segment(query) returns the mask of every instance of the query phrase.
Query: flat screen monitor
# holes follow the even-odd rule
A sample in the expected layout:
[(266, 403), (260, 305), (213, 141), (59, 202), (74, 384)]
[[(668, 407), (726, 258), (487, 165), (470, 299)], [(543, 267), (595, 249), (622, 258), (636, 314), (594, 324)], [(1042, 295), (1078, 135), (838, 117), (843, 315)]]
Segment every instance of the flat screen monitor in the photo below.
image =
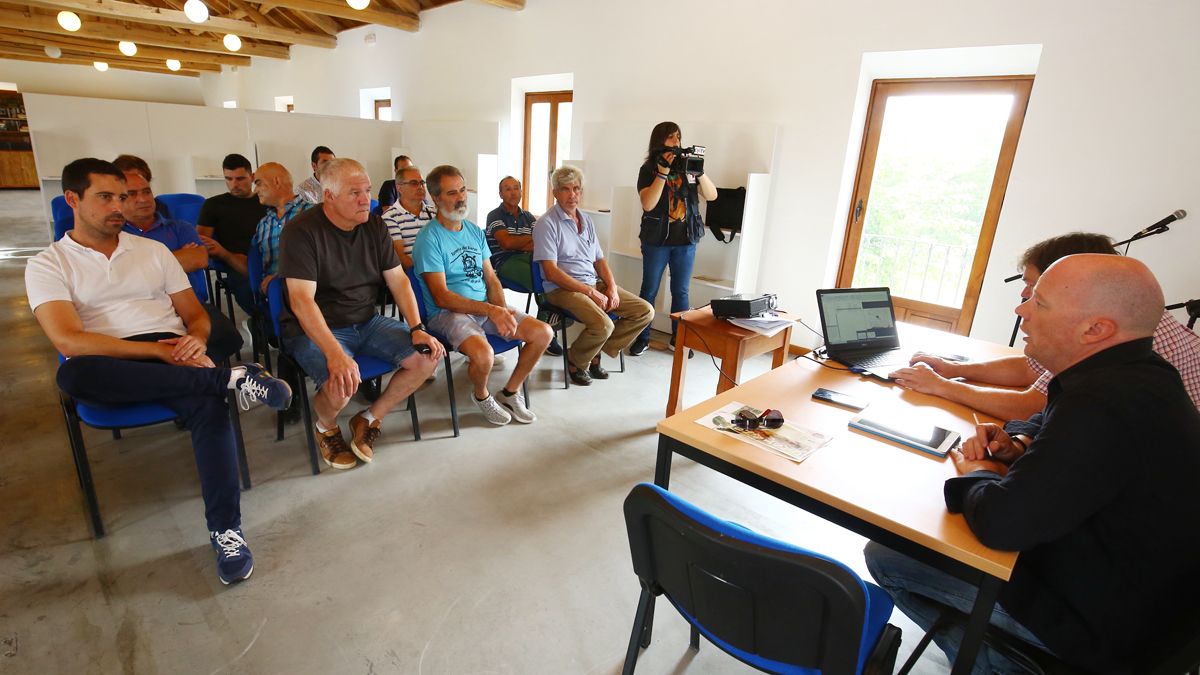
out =
[(746, 192), (746, 187), (736, 188), (717, 188), (718, 196), (716, 200), (707, 203), (706, 224), (709, 228), (715, 227), (736, 232), (741, 231)]

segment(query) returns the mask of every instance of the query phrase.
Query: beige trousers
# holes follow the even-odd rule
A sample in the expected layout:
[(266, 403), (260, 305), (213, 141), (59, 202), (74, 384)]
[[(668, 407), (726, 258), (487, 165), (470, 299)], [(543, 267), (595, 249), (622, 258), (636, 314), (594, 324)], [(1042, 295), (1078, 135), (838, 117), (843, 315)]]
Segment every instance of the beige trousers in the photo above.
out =
[[(568, 361), (578, 369), (587, 369), (595, 356), (602, 350), (611, 357), (615, 357), (632, 342), (635, 338), (653, 319), (654, 311), (651, 305), (636, 295), (618, 287), (619, 306), (612, 312), (617, 316), (615, 321), (591, 299), (586, 294), (560, 289), (556, 289), (545, 294), (550, 303), (571, 313), (584, 325), (584, 330), (568, 348)], [(594, 285), (598, 291), (605, 292), (606, 286), (601, 279)]]

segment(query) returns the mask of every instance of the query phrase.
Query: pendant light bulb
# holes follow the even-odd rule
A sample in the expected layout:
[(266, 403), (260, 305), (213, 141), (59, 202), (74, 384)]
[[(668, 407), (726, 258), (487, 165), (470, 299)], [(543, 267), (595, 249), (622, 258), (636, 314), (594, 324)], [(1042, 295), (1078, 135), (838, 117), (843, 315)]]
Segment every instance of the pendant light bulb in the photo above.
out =
[(224, 36), (223, 41), (225, 48), (232, 52), (236, 52), (240, 50), (242, 46), (242, 42), (239, 36), (232, 34), (228, 34)]
[(118, 45), (119, 51), (124, 55), (130, 57), (135, 56), (137, 52), (137, 47), (135, 43), (128, 41), (120, 41)]
[(370, 5), (370, 0), (346, 0), (348, 5), (353, 9), (361, 11), (366, 9)]
[(48, 57), (56, 59), (62, 57), (62, 52), (60, 48), (55, 46), (48, 46), (44, 47), (44, 51)]
[(174, 59), (166, 59), (166, 67), (171, 71), (175, 72), (181, 70), (181, 61)]
[(109, 69), (108, 63), (101, 61), (96, 61), (92, 64), (96, 70), (100, 72), (105, 72)]

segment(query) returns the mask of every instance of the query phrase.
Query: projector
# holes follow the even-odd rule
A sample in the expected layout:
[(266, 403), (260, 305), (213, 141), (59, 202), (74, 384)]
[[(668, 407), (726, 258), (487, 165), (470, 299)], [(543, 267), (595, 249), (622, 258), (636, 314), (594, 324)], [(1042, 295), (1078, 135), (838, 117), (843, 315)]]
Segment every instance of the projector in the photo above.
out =
[(711, 307), (713, 315), (718, 318), (752, 318), (776, 308), (776, 296), (772, 294), (762, 294), (758, 295), (746, 294), (738, 294), (711, 300)]

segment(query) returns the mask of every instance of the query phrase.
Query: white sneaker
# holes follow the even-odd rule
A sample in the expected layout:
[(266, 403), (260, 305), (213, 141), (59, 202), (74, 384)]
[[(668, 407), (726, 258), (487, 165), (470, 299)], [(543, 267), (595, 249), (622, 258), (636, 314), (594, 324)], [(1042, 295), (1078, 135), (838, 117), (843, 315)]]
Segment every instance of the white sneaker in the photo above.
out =
[(501, 354), (495, 354), (493, 360), (492, 369), (493, 371), (498, 370), (503, 368), (505, 361), (505, 357)]
[(496, 400), (495, 396), (490, 395), (484, 401), (475, 401), (487, 421), (495, 425), (504, 425), (510, 422), (512, 417)]
[(510, 413), (512, 418), (521, 423), (528, 424), (537, 420), (537, 416), (526, 407), (523, 393), (519, 388), (511, 397), (504, 394), (503, 391), (495, 395), (495, 399)]

